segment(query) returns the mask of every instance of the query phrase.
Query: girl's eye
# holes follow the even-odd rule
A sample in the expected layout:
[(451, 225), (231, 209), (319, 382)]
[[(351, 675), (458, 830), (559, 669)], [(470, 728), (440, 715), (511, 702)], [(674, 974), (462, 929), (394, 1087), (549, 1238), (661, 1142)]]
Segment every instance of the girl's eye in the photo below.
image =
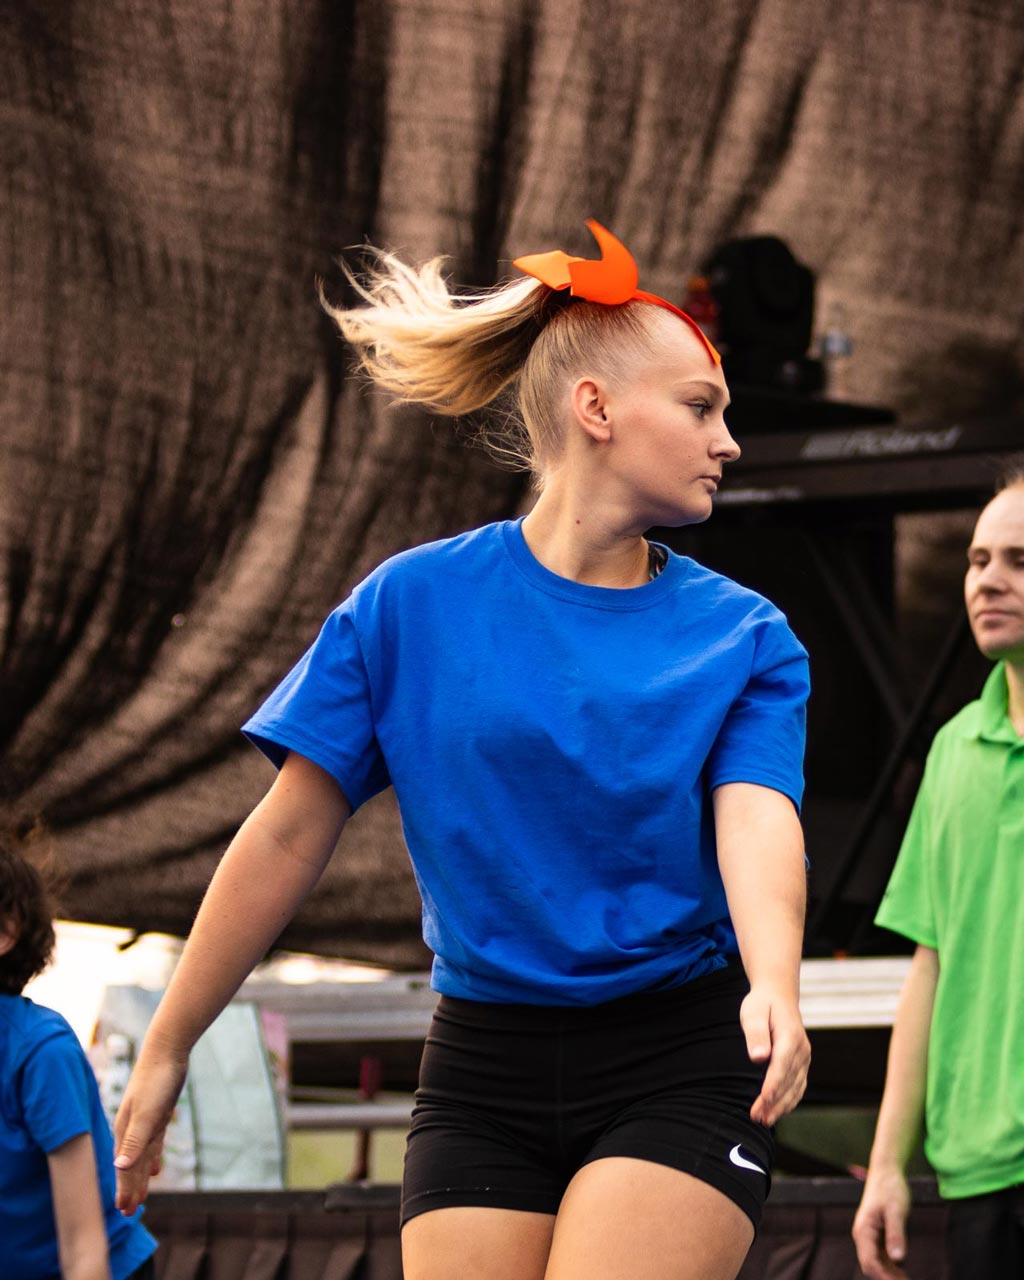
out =
[(691, 408), (693, 408), (699, 419), (703, 420), (712, 409), (712, 405), (706, 401), (690, 402)]

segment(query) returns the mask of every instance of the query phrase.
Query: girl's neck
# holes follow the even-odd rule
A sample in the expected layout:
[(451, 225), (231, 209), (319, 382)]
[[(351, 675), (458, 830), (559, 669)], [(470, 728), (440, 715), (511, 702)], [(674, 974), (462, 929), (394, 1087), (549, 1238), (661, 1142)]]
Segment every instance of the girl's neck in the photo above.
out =
[(530, 551), (543, 566), (557, 575), (586, 585), (615, 588), (633, 588), (647, 583), (650, 574), (648, 548), (641, 531), (591, 506), (564, 496), (547, 487), (523, 522), (522, 532)]

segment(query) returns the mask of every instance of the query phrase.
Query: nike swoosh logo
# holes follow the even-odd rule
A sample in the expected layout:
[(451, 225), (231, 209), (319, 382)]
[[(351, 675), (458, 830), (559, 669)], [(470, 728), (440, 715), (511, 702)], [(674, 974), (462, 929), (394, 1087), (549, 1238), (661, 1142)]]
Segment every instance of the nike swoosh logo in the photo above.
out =
[(729, 1151), (729, 1160), (735, 1165), (761, 1174), (766, 1177), (766, 1171), (759, 1166), (742, 1155), (739, 1143)]

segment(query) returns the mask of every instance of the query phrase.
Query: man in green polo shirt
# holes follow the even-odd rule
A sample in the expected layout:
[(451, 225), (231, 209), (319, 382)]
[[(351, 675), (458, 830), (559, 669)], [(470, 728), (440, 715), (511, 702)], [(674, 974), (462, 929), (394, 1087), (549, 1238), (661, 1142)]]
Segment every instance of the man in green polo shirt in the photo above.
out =
[(968, 705), (936, 734), (904, 842), (875, 922), (917, 943), (894, 1023), (885, 1086), (864, 1192), (853, 1230), (860, 1265), (871, 1280), (903, 1277), (909, 1193), (904, 1168), (926, 1120), (926, 1151), (950, 1210), (948, 1244), (952, 1280), (993, 1280), (1024, 1276), (1024, 474), (1016, 474), (980, 514), (969, 551), (964, 595), (973, 636), (984, 656), (997, 660), (979, 700)]

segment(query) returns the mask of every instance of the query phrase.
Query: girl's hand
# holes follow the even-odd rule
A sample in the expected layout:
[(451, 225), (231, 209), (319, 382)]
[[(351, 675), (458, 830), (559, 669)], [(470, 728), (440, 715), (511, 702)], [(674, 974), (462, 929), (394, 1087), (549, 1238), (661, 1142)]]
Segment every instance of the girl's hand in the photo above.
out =
[(761, 1091), (749, 1112), (753, 1120), (769, 1128), (795, 1108), (805, 1091), (810, 1060), (810, 1047), (795, 998), (755, 985), (743, 1001), (740, 1011), (740, 1020), (746, 1039), (748, 1054), (752, 1061), (769, 1063)]
[(117, 1174), (116, 1206), (125, 1215), (131, 1216), (146, 1198), (150, 1179), (160, 1172), (165, 1131), (185, 1084), (188, 1062), (172, 1056), (160, 1056), (159, 1051), (147, 1052), (145, 1044), (133, 1071), (115, 1122), (115, 1167)]

